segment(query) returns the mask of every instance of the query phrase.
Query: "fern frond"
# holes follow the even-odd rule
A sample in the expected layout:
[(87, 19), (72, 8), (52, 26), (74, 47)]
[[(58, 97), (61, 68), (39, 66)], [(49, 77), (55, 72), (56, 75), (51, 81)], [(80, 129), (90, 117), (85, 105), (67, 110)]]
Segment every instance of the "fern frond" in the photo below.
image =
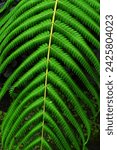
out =
[(99, 30), (100, 32), (99, 27), (87, 14), (86, 14), (77, 7), (69, 2), (68, 0), (63, 0), (65, 1), (61, 0), (63, 1), (60, 0), (59, 2), (59, 6), (64, 10), (68, 12), (70, 14), (74, 16), (84, 24), (91, 29), (97, 34), (99, 35)]
[(73, 17), (68, 13), (62, 10), (58, 9), (57, 13), (56, 14), (56, 18), (61, 21), (68, 25), (69, 26), (71, 26), (73, 28), (83, 36), (83, 38), (90, 42), (92, 44), (98, 49), (99, 49), (100, 45), (98, 40), (96, 39), (94, 35), (89, 32), (85, 26), (84, 26)]
[[(0, 75), (3, 75), (11, 65), (13, 61), (22, 60), (17, 62), (16, 66), (12, 71), (10, 76), (5, 81), (2, 88), (0, 90), (0, 101), (4, 101), (4, 96), (9, 92), (10, 99), (11, 103), (6, 114), (2, 124), (2, 140), (3, 150), (17, 150), (21, 149), (26, 150), (51, 150), (55, 149), (60, 150), (87, 150), (87, 144), (90, 140), (92, 129), (91, 122), (94, 121), (96, 116), (99, 111), (99, 72), (100, 68), (99, 59), (95, 51), (99, 51), (100, 44), (99, 43), (99, 35), (100, 31), (99, 24), (99, 0), (42, 0), (21, 0), (11, 9), (14, 4), (14, 0), (8, 0), (2, 8), (0, 8), (0, 16), (1, 14), (0, 23)], [(25, 60), (21, 59), (23, 55), (26, 55)]]

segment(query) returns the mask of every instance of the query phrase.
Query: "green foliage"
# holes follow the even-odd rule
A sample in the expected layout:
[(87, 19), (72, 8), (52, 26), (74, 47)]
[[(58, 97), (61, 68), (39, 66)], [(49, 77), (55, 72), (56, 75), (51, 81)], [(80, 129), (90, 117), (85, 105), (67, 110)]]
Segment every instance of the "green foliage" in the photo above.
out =
[(94, 50), (99, 51), (99, 0), (21, 0), (10, 12), (10, 9), (13, 4), (14, 0), (7, 0), (6, 4), (0, 10), (2, 16), (0, 20), (0, 74), (4, 73), (8, 67), (10, 67), (12, 62), (20, 58), (24, 55), (27, 57), (19, 63), (5, 82), (3, 86), (0, 90), (0, 101), (4, 101), (4, 96), (8, 90), (9, 91), (12, 102), (4, 118), (2, 125), (2, 145), (4, 150), (64, 150), (86, 150), (87, 146), (86, 145), (90, 139), (92, 128), (91, 126), (95, 120), (99, 111), (99, 69), (100, 71), (99, 59), (96, 55)]
[(2, 149), (2, 142), (1, 141), (2, 141), (1, 128), (2, 123), (5, 113), (4, 114), (1, 110), (0, 112), (0, 150)]

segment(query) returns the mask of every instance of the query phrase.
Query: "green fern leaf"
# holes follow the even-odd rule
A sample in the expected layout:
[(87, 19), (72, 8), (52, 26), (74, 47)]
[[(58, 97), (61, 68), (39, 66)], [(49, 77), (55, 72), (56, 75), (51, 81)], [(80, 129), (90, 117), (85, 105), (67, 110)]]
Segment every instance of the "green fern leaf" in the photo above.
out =
[[(4, 75), (6, 71), (11, 65), (13, 61), (21, 60), (13, 70), (10, 76), (5, 81), (3, 86), (0, 90), (0, 101), (4, 101), (4, 97), (8, 90), (10, 97), (11, 103), (2, 123), (2, 142), (3, 150), (63, 150), (86, 150), (92, 131), (91, 122), (95, 121), (97, 114), (99, 111), (99, 72), (100, 68), (99, 59), (95, 54), (95, 50), (99, 51), (100, 44), (99, 41), (99, 34), (100, 30), (99, 25), (99, 0), (28, 0), (21, 0), (15, 5), (13, 0), (8, 0), (0, 10), (1, 17), (0, 20), (0, 75)], [(21, 59), (23, 55), (26, 55), (25, 59)]]

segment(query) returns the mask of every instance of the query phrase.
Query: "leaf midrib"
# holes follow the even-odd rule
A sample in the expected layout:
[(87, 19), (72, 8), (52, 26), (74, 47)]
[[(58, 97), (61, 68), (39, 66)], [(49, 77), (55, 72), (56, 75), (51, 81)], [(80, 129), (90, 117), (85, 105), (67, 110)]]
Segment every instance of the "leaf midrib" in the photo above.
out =
[(55, 20), (56, 12), (57, 8), (58, 0), (55, 0), (54, 10), (53, 13), (51, 25), (50, 32), (49, 42), (48, 47), (47, 58), (46, 67), (45, 82), (44, 94), (43, 105), (43, 119), (42, 124), (41, 139), (41, 143), (40, 150), (44, 149), (43, 148), (43, 144), (44, 132), (44, 126), (45, 122), (44, 118), (45, 110), (46, 103), (47, 91), (48, 77), (48, 73), (49, 67), (48, 69), (50, 57), (51, 45), (52, 41), (53, 31)]

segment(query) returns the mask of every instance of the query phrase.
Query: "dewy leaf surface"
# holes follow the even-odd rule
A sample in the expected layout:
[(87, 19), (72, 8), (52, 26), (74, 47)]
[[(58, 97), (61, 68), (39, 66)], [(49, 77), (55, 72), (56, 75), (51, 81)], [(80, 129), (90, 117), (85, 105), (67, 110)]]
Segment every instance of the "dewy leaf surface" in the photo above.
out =
[[(3, 77), (8, 73), (7, 77), (5, 79), (2, 87), (0, 90), (0, 101), (4, 102), (5, 96), (8, 94), (10, 98), (10, 105), (2, 123), (2, 142), (3, 150), (82, 150), (87, 150), (87, 145), (92, 135), (92, 125), (95, 121), (99, 111), (99, 73), (100, 67), (98, 55), (100, 46), (99, 39), (99, 34), (100, 30), (99, 25), (99, 2), (95, 0), (20, 0), (17, 3), (12, 0), (7, 0), (0, 10), (0, 76)], [(11, 69), (9, 74), (8, 71), (10, 67)]]

